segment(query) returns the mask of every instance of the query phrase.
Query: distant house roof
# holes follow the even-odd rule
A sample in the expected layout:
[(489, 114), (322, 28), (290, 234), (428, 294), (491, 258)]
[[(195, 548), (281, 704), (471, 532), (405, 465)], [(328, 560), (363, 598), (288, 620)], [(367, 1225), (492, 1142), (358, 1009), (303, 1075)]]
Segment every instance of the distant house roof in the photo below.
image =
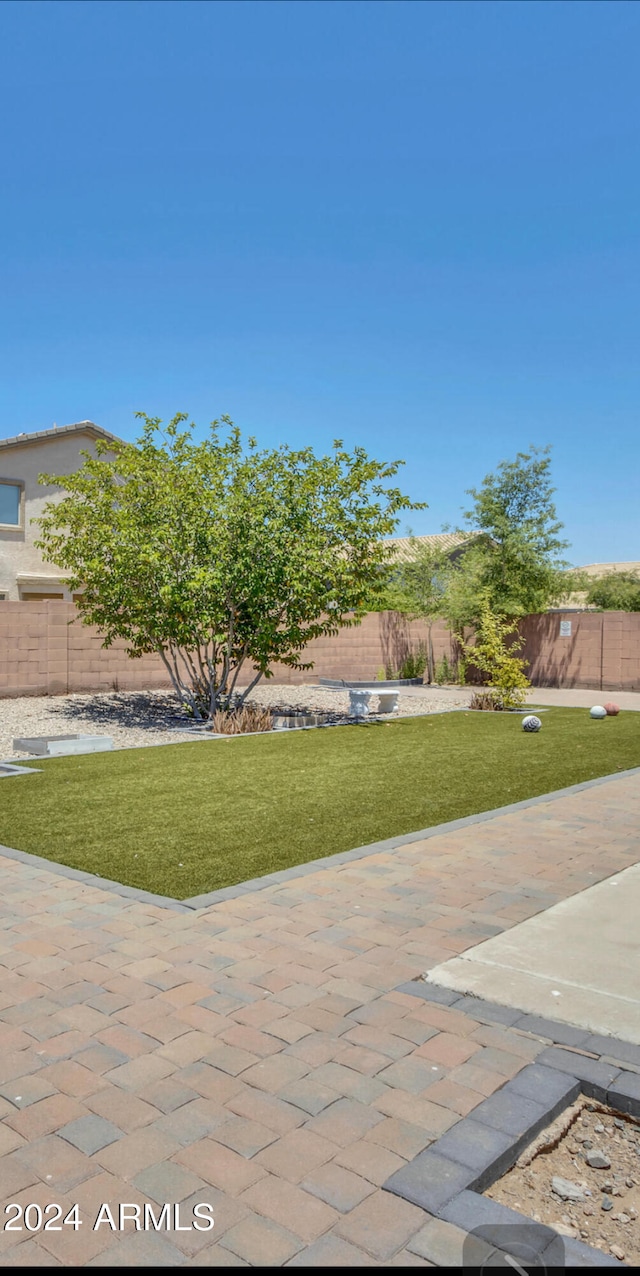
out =
[(75, 423), (40, 431), (24, 432), (6, 439), (0, 439), (0, 448), (6, 448), (16, 446), (23, 446), (40, 442), (44, 440), (77, 434), (86, 435), (95, 439), (100, 438), (114, 442), (122, 442), (119, 438), (91, 421), (83, 421)]
[(476, 537), (456, 532), (441, 533), (409, 537), (385, 538), (383, 543), (393, 550), (393, 558), (400, 562), (412, 562), (415, 557), (415, 546), (421, 546), (446, 551), (452, 551), (476, 539)]

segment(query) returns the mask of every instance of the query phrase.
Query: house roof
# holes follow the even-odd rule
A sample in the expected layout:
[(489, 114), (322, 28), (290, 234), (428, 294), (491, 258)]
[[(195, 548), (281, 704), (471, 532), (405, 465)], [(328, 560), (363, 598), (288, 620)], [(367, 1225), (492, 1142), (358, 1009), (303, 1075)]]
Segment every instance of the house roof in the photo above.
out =
[(400, 562), (412, 562), (415, 557), (415, 547), (420, 546), (447, 551), (452, 550), (476, 538), (457, 532), (440, 533), (410, 537), (385, 538), (383, 543), (393, 551), (393, 558)]
[(18, 446), (21, 447), (62, 436), (77, 435), (86, 435), (94, 439), (99, 438), (114, 442), (122, 442), (119, 438), (91, 421), (83, 421), (75, 423), (40, 431), (24, 432), (6, 439), (0, 439), (0, 449)]

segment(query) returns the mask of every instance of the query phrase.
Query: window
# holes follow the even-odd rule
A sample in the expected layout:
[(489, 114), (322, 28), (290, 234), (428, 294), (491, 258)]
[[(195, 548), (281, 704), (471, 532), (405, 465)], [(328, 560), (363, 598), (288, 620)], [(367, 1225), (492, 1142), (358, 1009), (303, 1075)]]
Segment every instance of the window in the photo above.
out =
[(27, 592), (21, 591), (21, 601), (39, 601), (51, 599), (63, 600), (63, 593), (59, 592)]
[(0, 479), (0, 525), (21, 527), (21, 507), (22, 485)]

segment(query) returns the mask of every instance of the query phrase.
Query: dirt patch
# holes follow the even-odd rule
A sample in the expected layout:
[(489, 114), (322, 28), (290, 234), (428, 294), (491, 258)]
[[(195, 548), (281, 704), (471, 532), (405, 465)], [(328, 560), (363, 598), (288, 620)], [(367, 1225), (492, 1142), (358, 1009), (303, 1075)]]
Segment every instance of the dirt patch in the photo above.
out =
[(555, 1229), (559, 1234), (580, 1240), (631, 1265), (640, 1265), (640, 1125), (635, 1120), (593, 1101), (581, 1098), (532, 1141), (510, 1172), (484, 1192), (486, 1196)]

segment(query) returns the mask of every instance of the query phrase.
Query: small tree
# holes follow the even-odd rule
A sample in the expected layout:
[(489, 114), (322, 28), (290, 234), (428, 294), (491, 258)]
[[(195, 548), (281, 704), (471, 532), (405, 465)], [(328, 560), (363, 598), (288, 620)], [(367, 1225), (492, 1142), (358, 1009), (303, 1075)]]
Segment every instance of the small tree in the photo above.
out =
[(480, 605), (480, 615), (476, 630), (476, 640), (474, 644), (464, 644), (464, 650), (469, 662), (487, 677), (487, 684), (503, 709), (517, 708), (524, 704), (526, 691), (531, 685), (525, 673), (526, 661), (517, 655), (523, 645), (523, 639), (517, 633), (517, 622), (500, 616), (492, 611), (489, 599), (486, 594)]
[(411, 561), (403, 563), (390, 570), (390, 579), (383, 602), (389, 609), (399, 611), (413, 618), (426, 620), (428, 636), (425, 654), (428, 683), (433, 683), (435, 676), (435, 666), (432, 637), (433, 624), (446, 615), (447, 592), (453, 569), (450, 556), (440, 547), (426, 544), (415, 537), (410, 536)]
[[(198, 719), (212, 716), (218, 708), (241, 703), (275, 661), (300, 670), (313, 666), (300, 658), (312, 639), (358, 623), (368, 600), (384, 589), (383, 565), (389, 554), (381, 539), (395, 531), (398, 511), (414, 507), (398, 488), (384, 484), (397, 473), (400, 462), (386, 464), (370, 459), (361, 447), (349, 453), (336, 441), (332, 455), (317, 457), (310, 448), (293, 451), (285, 446), (260, 452), (252, 438), (244, 449), (240, 434), (227, 416), (213, 423), (208, 438), (196, 444), (185, 414), (177, 414), (162, 434), (160, 420), (139, 413), (145, 427), (137, 444), (96, 442), (97, 457), (85, 453), (84, 465), (73, 475), (41, 477), (64, 488), (67, 495), (44, 508), (38, 543), (47, 559), (68, 570), (71, 589), (83, 589), (77, 603), (83, 623), (99, 627), (106, 648), (120, 637), (132, 659), (154, 651), (162, 658), (180, 700)], [(239, 678), (248, 669), (248, 684), (239, 695)], [(229, 430), (222, 439), (221, 424)]]
[(587, 602), (601, 610), (618, 610), (632, 612), (640, 612), (640, 577), (636, 571), (621, 571), (608, 573), (598, 578), (588, 581), (587, 596)]
[(496, 613), (505, 616), (518, 616), (543, 611), (567, 592), (568, 580), (564, 570), (568, 565), (561, 556), (568, 544), (560, 535), (562, 525), (557, 516), (550, 473), (551, 462), (550, 449), (531, 447), (528, 453), (517, 453), (515, 460), (502, 462), (495, 473), (487, 475), (478, 489), (470, 489), (468, 494), (474, 498), (474, 506), (463, 515), (470, 529), (483, 537), (468, 552), (461, 564), (462, 574), (458, 582), (458, 608), (463, 625), (475, 623), (486, 599)]

